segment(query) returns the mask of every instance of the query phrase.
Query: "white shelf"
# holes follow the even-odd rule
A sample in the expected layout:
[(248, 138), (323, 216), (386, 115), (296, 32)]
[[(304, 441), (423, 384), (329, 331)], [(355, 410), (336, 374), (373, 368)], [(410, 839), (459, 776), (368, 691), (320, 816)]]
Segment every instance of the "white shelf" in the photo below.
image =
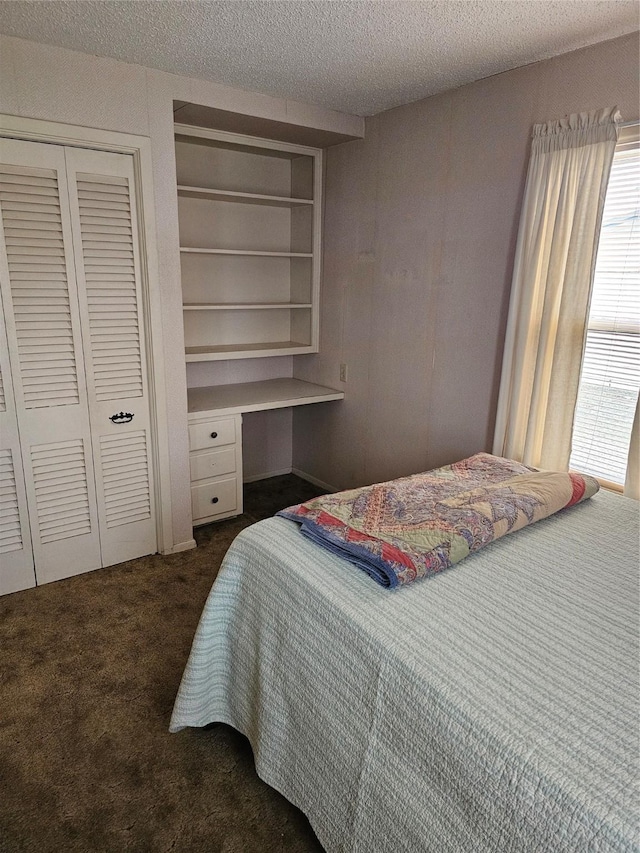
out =
[(281, 207), (291, 207), (303, 205), (313, 205), (313, 199), (307, 199), (243, 192), (230, 191), (182, 185), (178, 185), (178, 195), (184, 197), (239, 203)]
[(188, 411), (190, 415), (205, 412), (228, 415), (282, 408), (344, 399), (343, 391), (291, 378), (283, 378), (257, 382), (188, 389)]
[(183, 304), (183, 310), (188, 311), (193, 311), (212, 310), (216, 311), (223, 310), (260, 310), (289, 309), (308, 309), (312, 308), (312, 303), (298, 303), (284, 302), (282, 303), (187, 303)]
[(263, 343), (242, 343), (230, 345), (206, 346), (196, 346), (186, 347), (186, 362), (193, 362), (219, 360), (253, 358), (259, 353), (271, 356), (290, 355), (309, 353), (315, 351), (312, 345), (294, 341), (275, 341)]
[(206, 254), (225, 255), (253, 256), (272, 257), (313, 258), (313, 253), (273, 252), (275, 251), (247, 250), (241, 250), (221, 249), (194, 247), (180, 247), (180, 253)]

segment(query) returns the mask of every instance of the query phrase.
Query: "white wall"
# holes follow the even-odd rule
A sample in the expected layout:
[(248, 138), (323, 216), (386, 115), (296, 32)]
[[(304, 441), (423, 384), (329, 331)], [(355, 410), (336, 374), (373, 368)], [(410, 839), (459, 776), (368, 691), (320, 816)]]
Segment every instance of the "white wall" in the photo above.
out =
[(320, 353), (295, 359), (294, 376), (340, 388), (339, 363), (348, 364), (345, 401), (302, 408), (294, 412), (294, 466), (335, 487), (347, 488), (431, 468), (491, 448), (514, 251), (532, 124), (577, 112), (618, 105), (626, 121), (639, 116), (638, 33), (489, 78), (367, 119), (365, 139), (329, 148), (327, 155), (323, 284)]
[[(31, 42), (0, 36), (0, 113), (148, 136), (152, 143), (153, 170), (163, 334), (166, 357), (167, 413), (170, 435), (171, 493), (174, 543), (178, 545), (192, 539), (186, 419), (186, 376), (183, 339), (173, 124), (173, 101), (178, 100), (277, 121), (287, 124), (359, 136), (363, 129), (362, 119), (321, 108), (253, 93)], [(205, 364), (193, 369), (193, 384), (208, 384), (212, 380)], [(284, 449), (278, 444), (275, 466), (279, 464)], [(292, 366), (288, 363), (278, 375), (290, 375)], [(255, 364), (255, 378), (260, 378), (265, 369)], [(291, 430), (290, 419), (287, 434), (290, 448)]]

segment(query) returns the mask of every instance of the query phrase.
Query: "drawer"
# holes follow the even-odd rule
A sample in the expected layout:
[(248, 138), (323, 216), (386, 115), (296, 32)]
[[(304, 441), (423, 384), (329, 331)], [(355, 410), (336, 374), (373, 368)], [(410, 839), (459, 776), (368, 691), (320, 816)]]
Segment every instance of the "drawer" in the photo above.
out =
[(233, 511), (237, 508), (237, 477), (232, 477), (218, 482), (192, 486), (191, 490), (193, 521), (204, 518)]
[(191, 482), (228, 474), (235, 473), (236, 469), (236, 456), (235, 447), (231, 446), (215, 451), (196, 454), (191, 454), (190, 459), (190, 470)]
[(196, 450), (216, 447), (221, 445), (232, 444), (236, 443), (236, 436), (235, 421), (233, 418), (208, 421), (189, 425), (189, 438), (190, 450)]

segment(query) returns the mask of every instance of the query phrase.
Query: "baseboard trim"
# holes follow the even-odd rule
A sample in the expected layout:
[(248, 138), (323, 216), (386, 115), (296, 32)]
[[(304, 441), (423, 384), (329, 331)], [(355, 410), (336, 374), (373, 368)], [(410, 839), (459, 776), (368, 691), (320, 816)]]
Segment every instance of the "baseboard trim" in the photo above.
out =
[(169, 549), (162, 551), (162, 553), (166, 555), (179, 553), (185, 551), (193, 549), (197, 547), (195, 539), (191, 539), (180, 543), (175, 544)]
[(248, 477), (243, 477), (243, 483), (250, 483), (274, 477), (288, 474), (292, 473), (292, 467), (281, 469), (273, 471), (250, 476)]
[(295, 467), (291, 467), (250, 476), (243, 478), (243, 483), (250, 483), (278, 476), (289, 474), (293, 474), (327, 492), (335, 493), (341, 490)]
[(328, 492), (334, 493), (340, 491), (340, 489), (317, 478), (297, 468), (292, 468), (290, 472), (297, 476)]

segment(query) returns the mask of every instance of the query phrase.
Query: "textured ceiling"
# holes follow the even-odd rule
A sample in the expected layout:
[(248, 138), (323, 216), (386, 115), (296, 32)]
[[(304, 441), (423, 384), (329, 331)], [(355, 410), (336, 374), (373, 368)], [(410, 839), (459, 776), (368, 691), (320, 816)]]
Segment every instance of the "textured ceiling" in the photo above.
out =
[(9, 1), (0, 2), (0, 32), (268, 94), (311, 103), (354, 114), (368, 115), (507, 70), (639, 29), (637, 0), (564, 0), (555, 3), (544, 0), (499, 0), (495, 2), (418, 0), (232, 0), (168, 2), (164, 0), (94, 0)]

